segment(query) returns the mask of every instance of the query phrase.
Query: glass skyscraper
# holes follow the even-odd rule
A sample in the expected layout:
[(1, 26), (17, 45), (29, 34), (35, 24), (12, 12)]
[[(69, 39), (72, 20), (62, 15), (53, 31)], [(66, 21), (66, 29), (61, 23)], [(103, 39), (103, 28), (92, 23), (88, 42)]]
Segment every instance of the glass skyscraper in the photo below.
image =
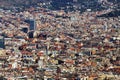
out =
[(36, 29), (35, 20), (33, 19), (28, 19), (24, 21), (29, 24), (29, 29), (30, 31), (34, 31)]
[(0, 36), (0, 48), (4, 48), (3, 49), (5, 48), (4, 41), (4, 37), (2, 36)]

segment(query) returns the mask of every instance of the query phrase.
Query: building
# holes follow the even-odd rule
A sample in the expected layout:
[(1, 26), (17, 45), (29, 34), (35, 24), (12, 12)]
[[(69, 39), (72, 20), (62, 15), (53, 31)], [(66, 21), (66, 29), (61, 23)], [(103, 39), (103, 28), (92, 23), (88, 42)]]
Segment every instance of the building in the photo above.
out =
[(34, 31), (29, 31), (28, 34), (29, 39), (30, 38), (34, 38)]
[(36, 28), (36, 24), (34, 19), (28, 19), (24, 21), (29, 24), (29, 29), (30, 31), (34, 31)]
[(0, 36), (0, 48), (4, 48), (3, 49), (5, 48), (4, 41), (4, 37), (2, 36)]

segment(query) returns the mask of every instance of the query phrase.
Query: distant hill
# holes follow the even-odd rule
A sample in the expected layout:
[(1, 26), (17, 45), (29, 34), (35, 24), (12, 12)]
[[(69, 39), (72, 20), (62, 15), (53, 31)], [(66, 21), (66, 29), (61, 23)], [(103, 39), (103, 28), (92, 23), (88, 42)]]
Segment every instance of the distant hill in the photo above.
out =
[(108, 2), (116, 3), (120, 3), (120, 0), (108, 0)]
[[(50, 2), (50, 5), (44, 5), (43, 7), (55, 10), (59, 10), (62, 9), (70, 11), (71, 10), (78, 10), (82, 11), (82, 10), (84, 11), (89, 8), (93, 10), (93, 11), (102, 10), (110, 7), (108, 6), (110, 5), (104, 5), (103, 7), (103, 2), (99, 2), (102, 1), (107, 1), (105, 0), (73, 0), (75, 1), (71, 0), (0, 0), (0, 7), (5, 8), (13, 8), (13, 6), (20, 7), (27, 7), (34, 6), (38, 3), (44, 3), (42, 2), (46, 3)], [(120, 0), (106, 0), (109, 2), (115, 4), (115, 7), (116, 5), (118, 9), (118, 4), (120, 4)]]
[(99, 17), (116, 17), (120, 16), (120, 10), (114, 10), (116, 11), (109, 12), (109, 13), (98, 16)]
[(0, 7), (7, 7), (5, 8), (9, 7), (18, 6), (16, 7), (21, 6), (27, 6), (35, 4), (40, 1), (42, 0), (0, 0)]

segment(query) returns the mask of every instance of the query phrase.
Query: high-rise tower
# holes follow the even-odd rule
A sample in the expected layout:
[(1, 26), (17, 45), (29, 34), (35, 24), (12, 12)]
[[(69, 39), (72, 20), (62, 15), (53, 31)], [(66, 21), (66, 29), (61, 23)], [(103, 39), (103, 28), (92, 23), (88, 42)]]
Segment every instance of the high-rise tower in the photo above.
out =
[(4, 41), (4, 37), (2, 36), (0, 36), (0, 48), (4, 48), (3, 49), (5, 48)]
[(29, 24), (29, 29), (30, 31), (34, 31), (36, 28), (36, 24), (34, 19), (28, 19), (24, 21)]

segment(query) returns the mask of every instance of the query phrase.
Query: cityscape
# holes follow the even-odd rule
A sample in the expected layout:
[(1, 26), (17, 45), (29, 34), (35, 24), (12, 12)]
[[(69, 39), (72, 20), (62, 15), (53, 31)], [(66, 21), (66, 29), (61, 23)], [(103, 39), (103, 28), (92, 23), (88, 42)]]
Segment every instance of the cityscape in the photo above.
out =
[(0, 0), (0, 80), (120, 80), (120, 0)]

